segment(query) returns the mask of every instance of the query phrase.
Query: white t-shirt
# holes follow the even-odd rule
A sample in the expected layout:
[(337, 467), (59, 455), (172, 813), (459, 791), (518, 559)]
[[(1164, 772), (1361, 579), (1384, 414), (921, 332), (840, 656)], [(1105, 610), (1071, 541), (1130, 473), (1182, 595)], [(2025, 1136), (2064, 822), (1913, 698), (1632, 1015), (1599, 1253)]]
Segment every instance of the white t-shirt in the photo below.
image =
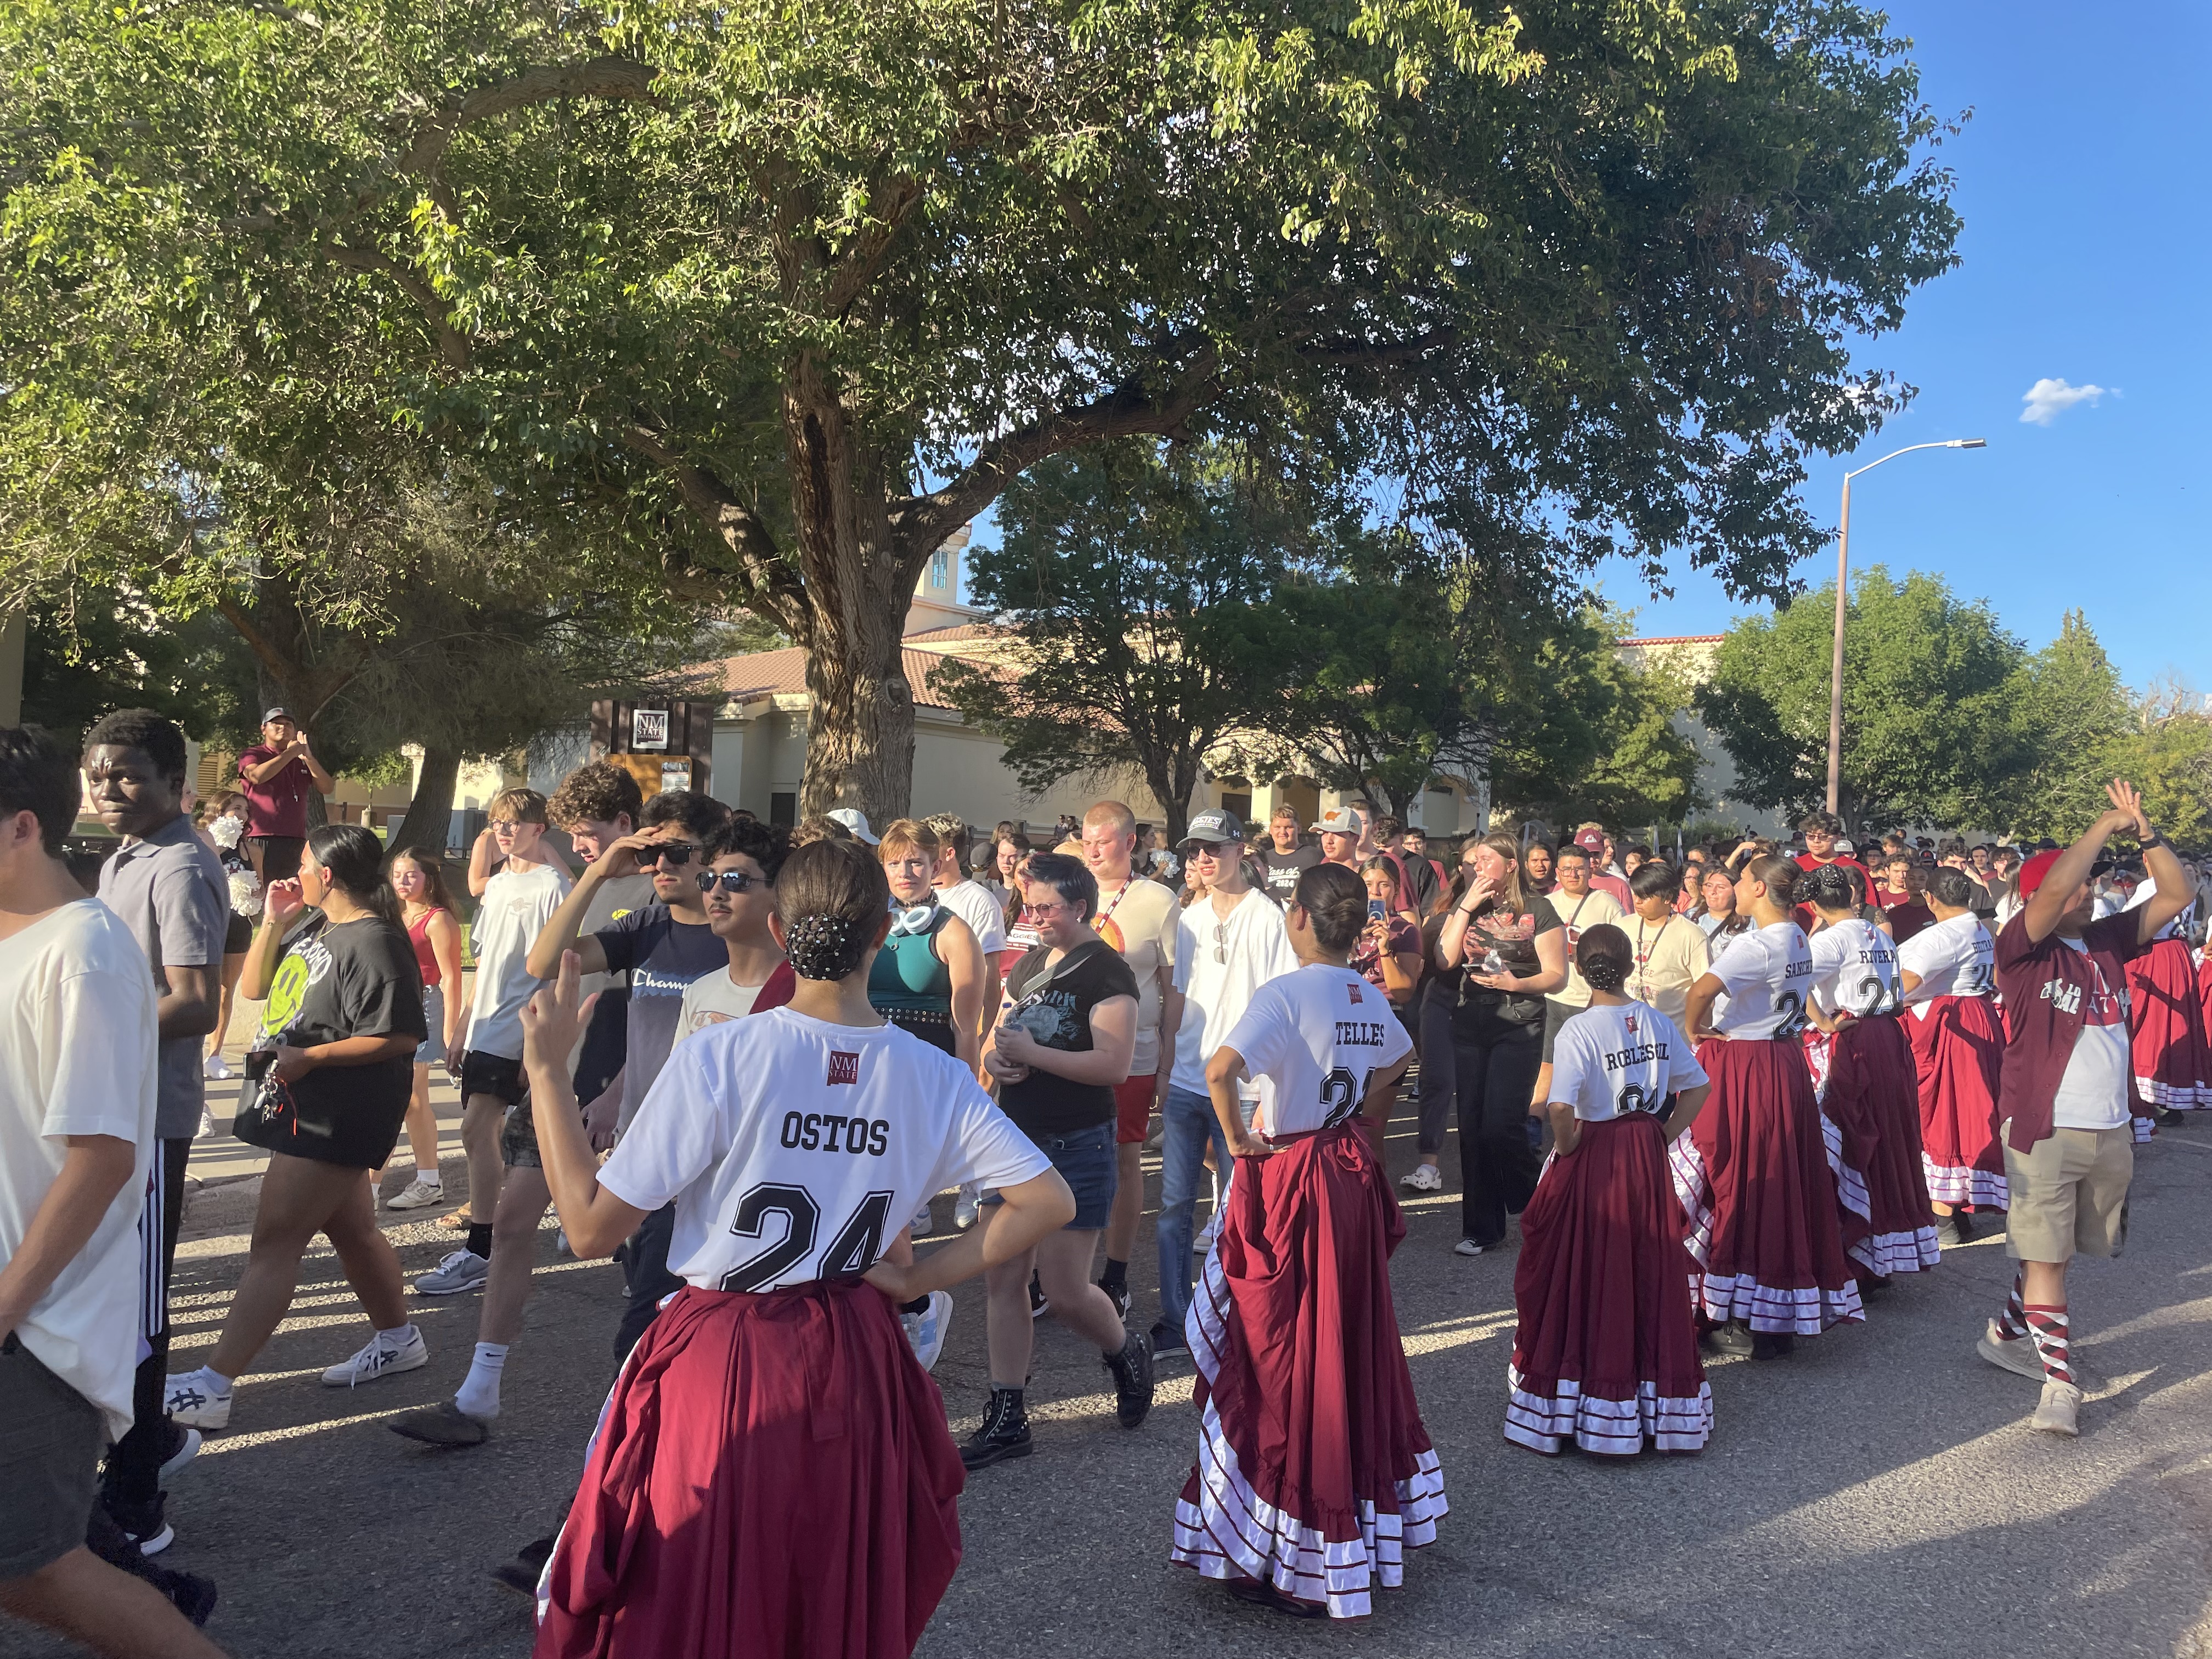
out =
[(998, 1108), (961, 1061), (894, 1025), (860, 1028), (827, 1024), (785, 1006), (705, 1030), (677, 1045), (599, 1178), (621, 1200), (650, 1212), (674, 1200), (676, 1211), (669, 1255), (670, 1269), (696, 1286), (755, 1291), (864, 1272), (921, 1206), (943, 1188), (971, 1182), (990, 1188), (1012, 1187), (1045, 1173), (1050, 1161)]
[(965, 922), (988, 957), (1006, 948), (1002, 901), (994, 900), (983, 884), (971, 878), (937, 890), (936, 897)]
[[(2118, 1128), (2129, 1123), (2133, 1091), (2131, 1046), (2128, 1030), (2125, 984), (2108, 985), (2096, 957), (2089, 956), (2090, 983), (2082, 1002), (2083, 1024), (2053, 1101), (2053, 1127), (2091, 1131)], [(2079, 940), (2062, 938), (2062, 943), (2079, 953), (2088, 954)]]
[(489, 879), (471, 931), (471, 945), (477, 959), (473, 1000), (465, 1048), (519, 1060), (524, 1052), (521, 1012), (541, 981), (526, 970), (527, 951), (573, 884), (558, 865), (542, 865), (520, 872), (504, 869)]
[[(1298, 969), (1297, 958), (1290, 944), (1282, 911), (1258, 889), (1249, 889), (1224, 919), (1217, 915), (1210, 896), (1180, 911), (1172, 981), (1185, 1000), (1175, 1041), (1170, 1085), (1203, 1097), (1208, 1093), (1205, 1068), (1211, 1057), (1243, 1017), (1259, 988)], [(1264, 1084), (1256, 1090), (1257, 1097), (1266, 1097)]]
[[(1940, 921), (1926, 927), (1897, 948), (1898, 969), (1919, 975), (1920, 983), (1907, 995), (1908, 1002), (1917, 1006), (1942, 995), (1987, 996), (1995, 987), (1994, 948), (1990, 935), (1971, 913)], [(1923, 1007), (1917, 1018), (1927, 1018)]]
[(1804, 934), (1794, 921), (1786, 921), (1736, 936), (1716, 956), (1710, 971), (1721, 981), (1726, 998), (1717, 1000), (1710, 1018), (1712, 1028), (1735, 1039), (1784, 1039), (1795, 1036), (1804, 1026), (1803, 1006), (1812, 983), (1812, 957)]
[(1577, 1120), (1601, 1122), (1638, 1112), (1663, 1115), (1667, 1097), (1709, 1081), (1687, 1039), (1667, 1015), (1644, 1003), (1632, 1001), (1620, 1006), (1593, 1006), (1569, 1018), (1556, 1037), (1550, 1099), (1571, 1103)]
[(1898, 1013), (1901, 1006), (1898, 947), (1879, 928), (1861, 919), (1854, 918), (1831, 926), (1813, 935), (1808, 944), (1814, 964), (1813, 993), (1823, 1012), (1832, 1014), (1842, 1009), (1861, 1018)]
[(90, 898), (64, 905), (8, 939), (0, 951), (0, 1261), (13, 1260), (65, 1161), (65, 1136), (100, 1134), (135, 1147), (134, 1173), (110, 1202), (85, 1247), (65, 1265), (15, 1330), (25, 1347), (66, 1383), (104, 1412), (111, 1436), (120, 1439), (133, 1421), (133, 1380), (143, 1319), (139, 1219), (154, 1144), (156, 1103), (156, 1016), (149, 962), (124, 922), (102, 902)]
[(765, 985), (738, 985), (732, 981), (728, 969), (708, 973), (690, 983), (683, 994), (674, 1042), (679, 1042), (697, 1031), (714, 1024), (750, 1016)]
[(1262, 1136), (1312, 1131), (1345, 1122), (1360, 1109), (1374, 1072), (1389, 1067), (1411, 1052), (1412, 1042), (1382, 993), (1360, 975), (1332, 964), (1311, 963), (1258, 987), (1224, 1042), (1244, 1058), (1248, 1073), (1267, 1082), (1254, 1127)]
[(1577, 898), (1556, 890), (1548, 896), (1564, 927), (1567, 968), (1567, 982), (1558, 991), (1550, 994), (1549, 1000), (1577, 1008), (1588, 1006), (1591, 991), (1575, 964), (1575, 949), (1583, 931), (1604, 923), (1624, 926), (1625, 909), (1609, 893), (1593, 888)]

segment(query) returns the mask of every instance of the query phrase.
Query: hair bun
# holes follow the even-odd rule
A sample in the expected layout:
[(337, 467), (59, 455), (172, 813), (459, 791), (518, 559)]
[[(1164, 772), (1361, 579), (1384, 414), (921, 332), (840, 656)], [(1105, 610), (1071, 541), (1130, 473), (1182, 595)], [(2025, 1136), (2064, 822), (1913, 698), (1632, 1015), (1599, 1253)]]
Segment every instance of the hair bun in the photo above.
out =
[(811, 981), (840, 981), (848, 976), (858, 968), (861, 955), (858, 931), (847, 917), (819, 914), (800, 917), (787, 928), (786, 953), (795, 975)]

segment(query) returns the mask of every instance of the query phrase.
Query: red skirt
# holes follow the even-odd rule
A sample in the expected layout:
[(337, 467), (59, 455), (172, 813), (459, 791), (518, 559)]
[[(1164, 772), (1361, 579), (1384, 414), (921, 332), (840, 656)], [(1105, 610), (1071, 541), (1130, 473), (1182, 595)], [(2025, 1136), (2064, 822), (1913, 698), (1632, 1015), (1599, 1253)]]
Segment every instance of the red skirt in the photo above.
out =
[(1756, 1332), (1815, 1335), (1833, 1323), (1863, 1318), (1860, 1298), (1838, 1227), (1837, 1182), (1828, 1165), (1823, 1124), (1802, 1048), (1795, 1040), (1706, 1040), (1697, 1055), (1711, 1080), (1711, 1094), (1692, 1128), (1672, 1145), (1670, 1161), (1676, 1191), (1690, 1222), (1687, 1246), (1698, 1268), (1691, 1281), (1705, 1317), (1716, 1322), (1739, 1319)]
[(1702, 1450), (1711, 1434), (1713, 1405), (1698, 1351), (1696, 1310), (1686, 1284), (1695, 1267), (1683, 1244), (1686, 1218), (1670, 1182), (1664, 1132), (1657, 1116), (1640, 1113), (1584, 1126), (1575, 1152), (1550, 1161), (1522, 1218), (1522, 1243), (1514, 1274), (1517, 1318), (1504, 1433), (1507, 1439), (1550, 1455), (1571, 1438), (1586, 1452), (1630, 1456), (1642, 1450), (1647, 1437), (1662, 1452)]
[(2206, 1019), (2197, 971), (2185, 941), (2171, 938), (2159, 940), (2125, 966), (2130, 994), (2130, 1025), (2136, 1089), (2139, 1100), (2154, 1107), (2179, 1109), (2212, 1109), (2212, 1049), (2208, 1049)]
[(2002, 1209), (2008, 1204), (1996, 1115), (2003, 1036), (1994, 1006), (1985, 996), (1940, 996), (1910, 1009), (1902, 1018), (1916, 1066), (1925, 1183), (1930, 1200), (1947, 1205)]
[(1177, 1505), (1171, 1559), (1210, 1577), (1267, 1579), (1282, 1594), (1326, 1607), (1333, 1618), (1362, 1617), (1370, 1611), (1370, 1587), (1401, 1585), (1403, 1549), (1431, 1543), (1447, 1506), (1438, 1461), (1419, 1417), (1395, 1314), (1387, 1262), (1406, 1231), (1381, 1164), (1363, 1133), (1349, 1125), (1294, 1139), (1273, 1156), (1241, 1162), (1186, 1322), (1202, 1427), (1198, 1457)]
[(779, 1659), (905, 1659), (917, 1642), (960, 1560), (957, 1502), (965, 1479), (935, 1383), (916, 1362), (890, 1303), (871, 1285), (825, 1280), (758, 1296), (684, 1287), (665, 1304), (623, 1368), (604, 1408), (577, 1496), (544, 1579), (535, 1659), (714, 1658), (774, 1655)]
[[(1863, 1269), (1884, 1276), (1931, 1268), (1941, 1259), (1923, 1164), (1916, 1071), (1908, 1040), (1894, 1018), (1885, 1015), (1854, 1021), (1831, 1040), (1822, 1111), (1835, 1133), (1835, 1164), (1845, 1210), (1844, 1236), (1847, 1253)], [(1847, 1188), (1855, 1183), (1856, 1204)]]

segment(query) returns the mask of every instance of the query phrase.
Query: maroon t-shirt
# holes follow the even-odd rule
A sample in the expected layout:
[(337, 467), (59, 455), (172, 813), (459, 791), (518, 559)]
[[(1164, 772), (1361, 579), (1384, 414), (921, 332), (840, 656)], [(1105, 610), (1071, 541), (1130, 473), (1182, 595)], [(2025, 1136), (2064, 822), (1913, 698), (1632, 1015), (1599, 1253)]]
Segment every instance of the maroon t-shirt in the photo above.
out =
[(257, 784), (247, 775), (247, 769), (264, 765), (280, 752), (268, 744), (257, 744), (239, 757), (239, 788), (248, 802), (247, 836), (301, 839), (307, 835), (307, 799), (313, 783), (304, 760), (295, 757), (270, 781)]
[(2099, 988), (2096, 973), (2101, 969), (2104, 986), (2118, 988), (2124, 983), (2124, 965), (2148, 948), (2137, 938), (2141, 916), (2125, 912), (2093, 922), (2082, 932), (2078, 951), (2055, 933), (2039, 941), (2030, 937), (2025, 909), (2006, 924), (1995, 940), (1995, 964), (2006, 1033), (1999, 1096), (1998, 1121), (2011, 1120), (2008, 1145), (2023, 1153), (2052, 1134), (2055, 1099), (2084, 1023), (2086, 1006)]

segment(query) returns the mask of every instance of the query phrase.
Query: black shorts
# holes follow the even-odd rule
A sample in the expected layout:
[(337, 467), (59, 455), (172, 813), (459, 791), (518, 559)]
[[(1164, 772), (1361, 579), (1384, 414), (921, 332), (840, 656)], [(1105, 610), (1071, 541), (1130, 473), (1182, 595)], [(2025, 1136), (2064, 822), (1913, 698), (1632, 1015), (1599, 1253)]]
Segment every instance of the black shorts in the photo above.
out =
[(1564, 1004), (1547, 997), (1541, 1048), (1541, 1060), (1547, 1065), (1553, 1060), (1555, 1042), (1559, 1031), (1569, 1018), (1584, 1011), (1583, 1007)]
[(228, 915), (223, 951), (226, 956), (243, 955), (250, 947), (254, 932), (254, 925), (252, 920), (233, 910)]
[(0, 1579), (16, 1579), (38, 1571), (83, 1545), (94, 1499), (99, 1462), (106, 1440), (106, 1423), (100, 1410), (46, 1366), (12, 1332), (0, 1346), (0, 1488), (8, 1495), (0, 1506)]
[(251, 836), (245, 838), (247, 847), (258, 854), (258, 872), (264, 884), (274, 880), (295, 878), (298, 876), (305, 844), (304, 837)]
[[(527, 1092), (520, 1101), (508, 1107), (503, 1117), (500, 1136), (500, 1152), (504, 1167), (542, 1169), (544, 1165), (535, 1129), (532, 1097)], [(580, 1119), (585, 1103), (580, 1099), (576, 1107)]]
[(464, 1104), (477, 1096), (489, 1096), (510, 1106), (522, 1100), (527, 1090), (521, 1060), (472, 1050), (464, 1053), (459, 1079), (459, 1092)]

